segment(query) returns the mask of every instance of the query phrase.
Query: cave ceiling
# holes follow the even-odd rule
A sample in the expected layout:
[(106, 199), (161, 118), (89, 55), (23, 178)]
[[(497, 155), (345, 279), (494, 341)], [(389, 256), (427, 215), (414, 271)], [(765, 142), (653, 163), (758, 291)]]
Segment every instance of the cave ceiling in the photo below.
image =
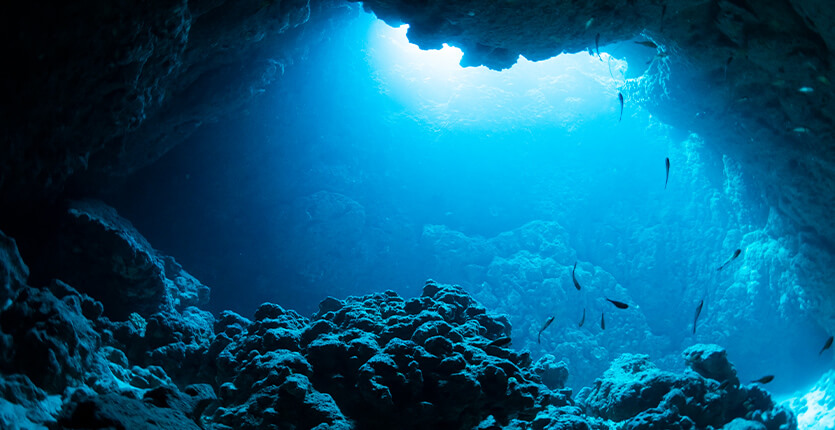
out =
[[(82, 188), (127, 175), (151, 163), (191, 135), (198, 127), (241, 109), (271, 83), (311, 44), (357, 9), (342, 1), (309, 0), (273, 1), (171, 0), (144, 2), (83, 1), (59, 4), (47, 9), (31, 4), (2, 18), (8, 45), (0, 120), (5, 130), (0, 156), (0, 202), (17, 207), (60, 196), (70, 182), (82, 184)], [(753, 1), (739, 0), (647, 0), (533, 1), (434, 0), (414, 1), (368, 0), (362, 6), (390, 24), (409, 23), (408, 39), (427, 50), (448, 43), (464, 50), (463, 66), (485, 65), (496, 70), (511, 67), (520, 55), (538, 61), (565, 52), (589, 51), (598, 39), (601, 46), (632, 40), (650, 40), (657, 43), (669, 69), (665, 77), (625, 83), (627, 102), (640, 102), (663, 121), (681, 129), (698, 133), (711, 145), (741, 161), (751, 175), (759, 179), (771, 204), (795, 223), (800, 231), (827, 246), (835, 241), (835, 217), (831, 217), (835, 180), (835, 147), (832, 143), (833, 112), (828, 108), (834, 93), (831, 61), (835, 40), (835, 7), (831, 2), (810, 0)]]

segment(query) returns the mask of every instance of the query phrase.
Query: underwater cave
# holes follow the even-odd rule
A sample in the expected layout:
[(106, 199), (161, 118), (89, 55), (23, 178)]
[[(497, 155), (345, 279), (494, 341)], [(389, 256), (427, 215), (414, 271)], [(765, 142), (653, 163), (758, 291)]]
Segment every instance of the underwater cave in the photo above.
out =
[(818, 0), (440, 1), (371, 0), (199, 1), (93, 2), (5, 7), (7, 56), (0, 118), (0, 426), (4, 429), (596, 429), (835, 429), (835, 179), (834, 112), (835, 4)]

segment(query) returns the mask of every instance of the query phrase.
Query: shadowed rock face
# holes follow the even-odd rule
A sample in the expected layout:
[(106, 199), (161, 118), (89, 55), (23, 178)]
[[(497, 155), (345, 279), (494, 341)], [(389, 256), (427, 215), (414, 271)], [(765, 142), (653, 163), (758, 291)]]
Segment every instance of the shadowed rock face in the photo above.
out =
[[(300, 27), (313, 15), (323, 21), (333, 2), (248, 0), (243, 2), (160, 0), (142, 3), (94, 1), (71, 4), (30, 5), (0, 14), (7, 41), (7, 73), (0, 86), (4, 99), (0, 109), (3, 139), (0, 149), (0, 191), (3, 202), (25, 202), (39, 196), (54, 197), (69, 181), (81, 174), (123, 176), (155, 160), (191, 134), (198, 126), (239, 108), (282, 73), (284, 65), (303, 44), (299, 41)], [(304, 40), (316, 39), (316, 33), (308, 30)]]

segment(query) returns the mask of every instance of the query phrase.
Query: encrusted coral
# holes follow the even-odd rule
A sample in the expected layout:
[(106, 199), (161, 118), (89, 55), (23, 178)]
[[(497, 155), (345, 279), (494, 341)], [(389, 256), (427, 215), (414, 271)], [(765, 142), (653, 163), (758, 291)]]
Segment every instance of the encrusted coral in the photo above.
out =
[(645, 355), (622, 354), (592, 387), (584, 389), (578, 396), (578, 400), (588, 414), (622, 423), (624, 429), (664, 429), (719, 428), (737, 419), (742, 419), (757, 422), (769, 429), (797, 429), (797, 422), (793, 414), (785, 407), (776, 405), (759, 385), (739, 386), (734, 367), (727, 361), (724, 349), (714, 345), (695, 345), (683, 353), (688, 366), (693, 371), (680, 375), (659, 370)]

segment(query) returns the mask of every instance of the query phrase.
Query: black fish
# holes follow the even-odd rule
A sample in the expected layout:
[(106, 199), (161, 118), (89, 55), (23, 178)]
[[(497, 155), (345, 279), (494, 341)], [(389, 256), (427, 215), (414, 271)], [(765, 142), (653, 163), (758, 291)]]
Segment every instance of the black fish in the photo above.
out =
[(501, 337), (503, 338), (496, 339), (488, 343), (488, 346), (502, 347), (510, 344), (511, 342), (511, 338), (509, 337)]
[(666, 166), (666, 170), (665, 189), (666, 189), (668, 183), (669, 177), (670, 165), (670, 161), (668, 157), (667, 157), (665, 161)]
[(734, 253), (732, 257), (718, 268), (717, 271), (721, 271), (725, 266), (734, 260), (740, 255), (741, 251), (741, 249), (737, 249)]
[(541, 343), (541, 333), (549, 327), (554, 320), (555, 318), (554, 316), (550, 316), (546, 321), (541, 329), (539, 330), (537, 338), (538, 343)]
[(650, 48), (657, 49), (657, 45), (654, 42), (650, 41), (634, 41), (634, 43)]
[(704, 300), (702, 299), (699, 304), (696, 310), (694, 319), (693, 328), (693, 334), (697, 333), (696, 332), (696, 326), (703, 307), (703, 302)]
[(582, 327), (584, 325), (586, 313), (586, 311), (584, 307), (582, 317), (579, 323), (578, 327)]
[(763, 377), (756, 380), (751, 381), (751, 383), (753, 383), (766, 384), (770, 382), (774, 379), (774, 375), (768, 375)]
[(577, 290), (581, 290), (581, 287), (579, 283), (576, 278), (575, 274), (577, 263), (576, 261), (573, 269), (572, 272), (572, 278), (574, 285)]
[(827, 340), (823, 347), (819, 353), (820, 356), (824, 351), (825, 351), (831, 347), (833, 343), (833, 336), (830, 336)]
[(624, 101), (624, 98), (621, 92), (618, 92), (618, 96), (620, 104), (621, 109), (620, 110), (619, 122), (621, 121), (622, 117)]
[[(597, 56), (600, 58), (599, 46), (600, 34), (601, 33), (597, 33), (595, 39), (595, 45), (597, 53)], [(602, 57), (601, 60), (602, 62)]]
[(606, 300), (613, 304), (613, 305), (619, 309), (627, 309), (628, 307), (629, 306), (625, 303), (613, 300), (606, 298)]
[(605, 313), (602, 313), (601, 316), (601, 329), (604, 330), (605, 330)]
[(721, 390), (725, 390), (731, 386), (733, 381), (729, 379), (724, 381), (717, 387)]

